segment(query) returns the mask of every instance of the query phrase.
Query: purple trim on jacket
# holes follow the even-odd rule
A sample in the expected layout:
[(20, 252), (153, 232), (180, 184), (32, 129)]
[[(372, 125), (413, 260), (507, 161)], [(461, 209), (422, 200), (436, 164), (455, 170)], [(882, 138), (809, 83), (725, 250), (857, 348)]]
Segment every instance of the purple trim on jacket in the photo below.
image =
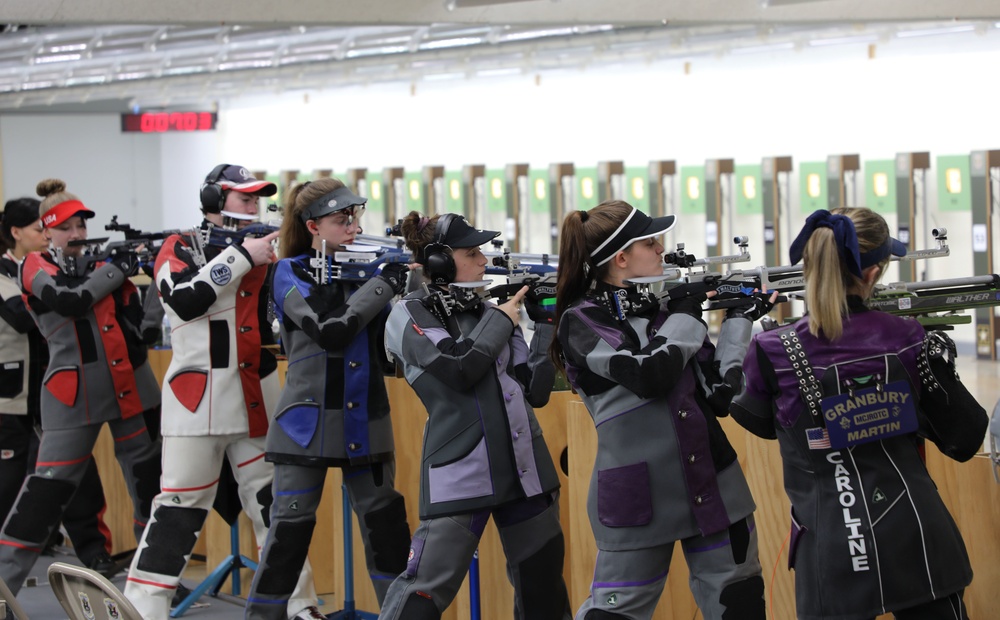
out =
[(497, 375), (503, 395), (506, 413), (511, 433), (511, 444), (522, 489), (528, 498), (543, 492), (534, 456), (533, 440), (523, 392), (519, 383), (507, 373), (508, 361), (512, 354), (516, 357), (517, 353), (516, 347), (520, 344), (525, 362), (527, 358), (527, 345), (522, 338), (511, 338), (512, 346), (504, 348), (497, 359)]
[(706, 535), (725, 530), (731, 523), (723, 502), (711, 453), (707, 423), (703, 416), (683, 415), (689, 410), (698, 408), (693, 396), (696, 388), (693, 367), (689, 364), (684, 369), (680, 379), (667, 398), (668, 409), (678, 413), (671, 416), (685, 474), (685, 482), (690, 506), (700, 531)]
[[(854, 362), (851, 367), (855, 375), (874, 374), (885, 374), (885, 352), (898, 352), (898, 358), (907, 371), (911, 384), (915, 386), (921, 385), (917, 367), (917, 358), (924, 338), (924, 330), (916, 320), (902, 320), (892, 315), (874, 311), (852, 313), (844, 323), (844, 335), (833, 343), (809, 333), (807, 317), (795, 322), (794, 328), (818, 380), (822, 378), (824, 371), (832, 365)], [(799, 394), (798, 380), (788, 361), (777, 331), (760, 333), (755, 340), (773, 364), (778, 380), (779, 394), (775, 400), (777, 422), (784, 427), (793, 427), (800, 415), (808, 413)], [(769, 401), (773, 396), (763, 392), (763, 382), (759, 372), (756, 350), (752, 343), (744, 368), (748, 393), (763, 401)]]

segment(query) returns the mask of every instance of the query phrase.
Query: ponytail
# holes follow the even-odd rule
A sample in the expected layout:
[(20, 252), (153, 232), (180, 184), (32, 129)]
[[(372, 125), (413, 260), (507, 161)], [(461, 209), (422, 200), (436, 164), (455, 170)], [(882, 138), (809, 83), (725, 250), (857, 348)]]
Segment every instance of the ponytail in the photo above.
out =
[[(849, 316), (847, 296), (854, 294), (866, 299), (870, 294), (870, 285), (850, 272), (840, 254), (831, 228), (817, 228), (810, 236), (802, 255), (804, 265), (803, 272), (806, 283), (806, 297), (810, 333), (816, 336), (821, 335), (831, 341), (838, 339), (843, 333), (843, 323)], [(889, 226), (880, 215), (865, 207), (842, 207), (830, 210), (833, 215), (844, 215), (850, 218), (854, 225), (858, 241), (858, 250), (863, 254), (883, 246), (889, 237)], [(887, 257), (875, 266), (879, 269), (879, 276), (884, 273), (890, 259)]]
[[(590, 254), (612, 234), (633, 210), (632, 206), (621, 200), (608, 200), (587, 211), (577, 210), (570, 212), (563, 220), (560, 234), (559, 261), (556, 289), (557, 298), (555, 316), (553, 324), (557, 331), (563, 313), (572, 305), (584, 297), (596, 280), (603, 278), (610, 268), (609, 263), (595, 268)], [(562, 348), (558, 338), (554, 338), (549, 350), (549, 356), (557, 368), (563, 368), (564, 364)]]
[(806, 301), (808, 309), (809, 331), (815, 336), (819, 336), (821, 332), (828, 340), (837, 340), (843, 332), (843, 321), (848, 312), (847, 301), (848, 278), (855, 278), (843, 267), (832, 229), (821, 228), (814, 231), (806, 245), (803, 255), (804, 265), (803, 272), (806, 283)]

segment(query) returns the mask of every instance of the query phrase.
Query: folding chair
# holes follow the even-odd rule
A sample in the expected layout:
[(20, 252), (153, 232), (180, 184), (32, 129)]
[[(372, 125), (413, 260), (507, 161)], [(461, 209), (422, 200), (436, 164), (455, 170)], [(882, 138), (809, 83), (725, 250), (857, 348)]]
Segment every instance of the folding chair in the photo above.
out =
[(97, 618), (112, 620), (142, 620), (141, 615), (122, 593), (106, 578), (93, 570), (60, 562), (53, 562), (48, 569), (48, 578), (53, 591), (70, 620), (93, 620)]
[(9, 620), (12, 617), (17, 620), (29, 620), (28, 616), (21, 607), (15, 597), (6, 584), (3, 579), (0, 579), (0, 598), (3, 605), (4, 616)]

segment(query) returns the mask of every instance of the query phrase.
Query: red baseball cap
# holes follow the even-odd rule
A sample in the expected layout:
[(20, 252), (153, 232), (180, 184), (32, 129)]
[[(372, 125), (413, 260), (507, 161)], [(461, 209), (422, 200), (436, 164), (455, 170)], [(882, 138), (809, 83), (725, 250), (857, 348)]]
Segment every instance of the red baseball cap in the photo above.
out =
[(49, 209), (42, 217), (42, 223), (44, 228), (50, 228), (58, 225), (77, 215), (85, 219), (94, 217), (95, 213), (84, 206), (82, 202), (78, 200), (69, 200), (60, 203)]
[(216, 182), (223, 190), (229, 190), (242, 193), (255, 194), (262, 196), (271, 196), (277, 193), (277, 187), (274, 183), (254, 177), (244, 166), (228, 165), (220, 174)]

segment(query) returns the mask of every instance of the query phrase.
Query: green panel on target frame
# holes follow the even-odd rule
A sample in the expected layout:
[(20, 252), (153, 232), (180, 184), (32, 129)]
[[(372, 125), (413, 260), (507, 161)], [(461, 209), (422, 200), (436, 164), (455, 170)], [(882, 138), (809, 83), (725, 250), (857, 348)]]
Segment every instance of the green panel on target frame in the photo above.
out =
[(648, 194), (648, 168), (644, 166), (625, 167), (625, 181), (626, 185), (625, 190), (626, 201), (634, 207), (644, 213), (649, 214), (650, 208), (650, 198)]
[(681, 171), (681, 203), (680, 213), (685, 214), (705, 214), (706, 209), (705, 186), (704, 188), (705, 174), (704, 166), (682, 166)]
[(734, 170), (735, 186), (733, 190), (735, 194), (735, 215), (758, 215), (763, 213), (763, 200), (761, 194), (762, 175), (760, 164), (746, 164), (744, 165), (735, 165)]
[(864, 205), (877, 212), (885, 214), (896, 212), (896, 192), (895, 159), (888, 160), (872, 160), (864, 162), (864, 170), (866, 190), (866, 201)]
[[(386, 213), (385, 206), (385, 200), (386, 194), (383, 181), (379, 175), (370, 173), (365, 177), (366, 195), (367, 201), (366, 206), (367, 210), (379, 213), (384, 215)], [(381, 234), (380, 231), (374, 234)]]
[(531, 212), (549, 214), (550, 210), (550, 201), (548, 181), (549, 174), (547, 169), (529, 169), (529, 203)]
[(462, 182), (462, 171), (446, 171), (443, 178), (444, 182), (444, 212), (464, 214), (463, 196), (465, 189)]
[(488, 169), (485, 174), (486, 189), (485, 187), (487, 209), (492, 212), (501, 212), (506, 213), (507, 208), (506, 191), (506, 181), (505, 170), (501, 169)]
[(943, 155), (936, 158), (936, 163), (938, 184), (938, 206), (941, 211), (971, 211), (972, 205), (970, 167), (969, 155)]
[(803, 162), (799, 164), (800, 198), (801, 212), (808, 214), (820, 209), (828, 209), (827, 198), (827, 162)]
[(594, 207), (603, 200), (598, 194), (597, 167), (575, 167), (576, 199), (576, 205), (578, 209), (584, 210), (588, 210)]
[(421, 171), (404, 172), (404, 195), (407, 212), (414, 210), (429, 216), (434, 215), (427, 212), (427, 202), (424, 195), (422, 175)]

